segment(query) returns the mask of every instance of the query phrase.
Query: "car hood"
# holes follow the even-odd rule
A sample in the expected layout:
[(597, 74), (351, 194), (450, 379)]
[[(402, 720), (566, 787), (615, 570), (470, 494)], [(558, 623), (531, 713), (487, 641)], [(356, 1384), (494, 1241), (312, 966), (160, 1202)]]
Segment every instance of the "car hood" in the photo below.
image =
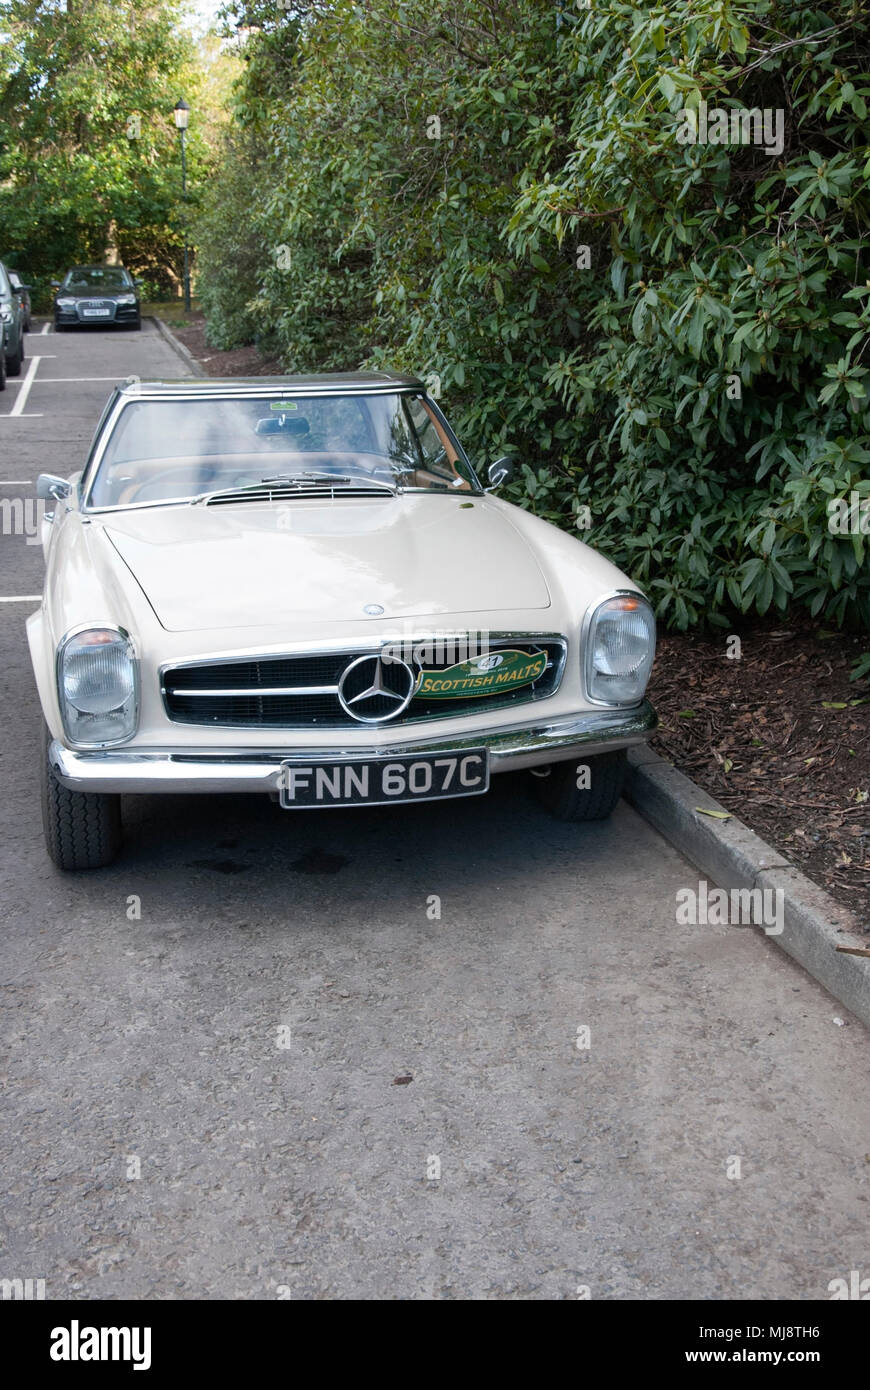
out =
[(376, 605), (389, 618), (548, 608), (551, 596), (534, 551), (503, 511), (483, 497), (407, 494), (395, 498), (347, 501), (157, 507), (104, 515), (98, 522), (144, 592), (163, 627), (170, 631), (284, 625), (294, 621), (341, 622), (365, 619), (367, 606)]

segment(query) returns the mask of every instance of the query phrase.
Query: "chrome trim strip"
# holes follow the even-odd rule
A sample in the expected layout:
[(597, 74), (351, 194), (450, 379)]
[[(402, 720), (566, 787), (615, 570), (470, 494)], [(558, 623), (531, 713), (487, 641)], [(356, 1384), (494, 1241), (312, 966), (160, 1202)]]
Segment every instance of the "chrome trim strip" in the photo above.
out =
[(338, 685), (327, 685), (325, 686), (276, 687), (267, 688), (253, 687), (235, 689), (231, 688), (199, 689), (186, 690), (177, 688), (168, 690), (166, 694), (176, 697), (196, 697), (200, 698), (221, 697), (235, 698), (239, 697), (250, 698), (257, 698), (265, 696), (296, 696), (337, 694)]
[(204, 752), (194, 749), (127, 749), (88, 753), (71, 750), (55, 739), (50, 743), (49, 762), (62, 784), (73, 790), (136, 794), (146, 793), (275, 792), (282, 763), (300, 755), (323, 761), (390, 759), (424, 753), (454, 753), (466, 749), (488, 749), (493, 773), (512, 771), (628, 747), (646, 741), (658, 723), (652, 706), (646, 701), (633, 709), (592, 710), (547, 723), (511, 727), (494, 731), (440, 739), (392, 740), (350, 750), (340, 744), (308, 750), (290, 747), (265, 751), (232, 747)]

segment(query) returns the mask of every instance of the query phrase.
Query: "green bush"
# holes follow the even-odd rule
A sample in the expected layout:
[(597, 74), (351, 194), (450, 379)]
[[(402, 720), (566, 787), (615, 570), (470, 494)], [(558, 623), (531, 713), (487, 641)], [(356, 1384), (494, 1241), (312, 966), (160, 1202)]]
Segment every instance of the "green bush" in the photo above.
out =
[[(301, 5), (285, 18), (264, 7), (236, 103), (240, 133), (227, 151), (216, 195), (199, 229), (202, 296), (214, 340), (224, 347), (259, 335), (276, 344), (289, 371), (379, 364), (439, 375), (445, 407), (480, 464), (509, 448), (523, 463), (512, 499), (579, 533), (647, 587), (663, 620), (678, 627), (795, 605), (830, 622), (870, 625), (867, 536), (829, 530), (829, 503), (869, 496), (870, 424), (866, 359), (870, 318), (870, 135), (867, 31), (852, 0), (817, 5), (756, 0), (682, 0), (647, 8), (605, 1), (551, 8), (530, 0), (495, 6), (483, 0), (337, 0)], [(770, 153), (756, 143), (683, 143), (688, 111), (697, 112), (706, 107), (783, 112), (783, 149)]]

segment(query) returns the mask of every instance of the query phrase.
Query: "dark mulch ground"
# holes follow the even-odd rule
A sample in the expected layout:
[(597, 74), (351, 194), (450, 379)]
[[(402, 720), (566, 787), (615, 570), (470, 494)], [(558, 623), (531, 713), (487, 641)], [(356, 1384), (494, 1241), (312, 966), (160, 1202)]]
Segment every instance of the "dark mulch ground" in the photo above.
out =
[(278, 360), (263, 358), (255, 346), (248, 346), (228, 351), (220, 351), (209, 345), (206, 337), (204, 317), (194, 312), (186, 321), (180, 323), (173, 319), (169, 326), (174, 334), (188, 349), (202, 366), (208, 376), (239, 377), (282, 374), (282, 368)]
[[(706, 641), (691, 635), (662, 635), (649, 691), (662, 721), (653, 746), (841, 902), (870, 930), (870, 687), (870, 682), (849, 683), (849, 670), (870, 639), (831, 633), (798, 619), (787, 628), (772, 622), (740, 630), (741, 659), (728, 659), (726, 636)], [(173, 330), (210, 375), (224, 377), (281, 374), (280, 363), (264, 359), (254, 346), (223, 352), (208, 345), (202, 315), (195, 314), (183, 324), (172, 323)]]
[(650, 696), (661, 722), (653, 746), (847, 907), (870, 929), (870, 682), (849, 683), (849, 668), (870, 643), (868, 637), (834, 634), (795, 619), (788, 627), (774, 623), (736, 631), (741, 638), (741, 659), (728, 659), (725, 636), (706, 641), (689, 635), (662, 635), (650, 687)]

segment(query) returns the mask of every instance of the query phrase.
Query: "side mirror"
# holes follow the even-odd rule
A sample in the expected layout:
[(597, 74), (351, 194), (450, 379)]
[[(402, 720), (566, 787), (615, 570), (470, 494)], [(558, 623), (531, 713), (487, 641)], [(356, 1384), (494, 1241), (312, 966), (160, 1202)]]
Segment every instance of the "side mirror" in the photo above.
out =
[(67, 480), (51, 474), (40, 474), (37, 480), (37, 498), (43, 500), (60, 501), (69, 496), (72, 491), (72, 484)]
[(61, 286), (61, 282), (53, 279), (50, 283), (52, 290), (59, 290)]
[(134, 284), (137, 288), (141, 288), (145, 283), (143, 279), (136, 277), (138, 278), (134, 278)]
[(508, 456), (503, 456), (491, 464), (487, 471), (489, 486), (488, 491), (496, 489), (512, 479), (515, 473), (515, 464), (513, 459)]

